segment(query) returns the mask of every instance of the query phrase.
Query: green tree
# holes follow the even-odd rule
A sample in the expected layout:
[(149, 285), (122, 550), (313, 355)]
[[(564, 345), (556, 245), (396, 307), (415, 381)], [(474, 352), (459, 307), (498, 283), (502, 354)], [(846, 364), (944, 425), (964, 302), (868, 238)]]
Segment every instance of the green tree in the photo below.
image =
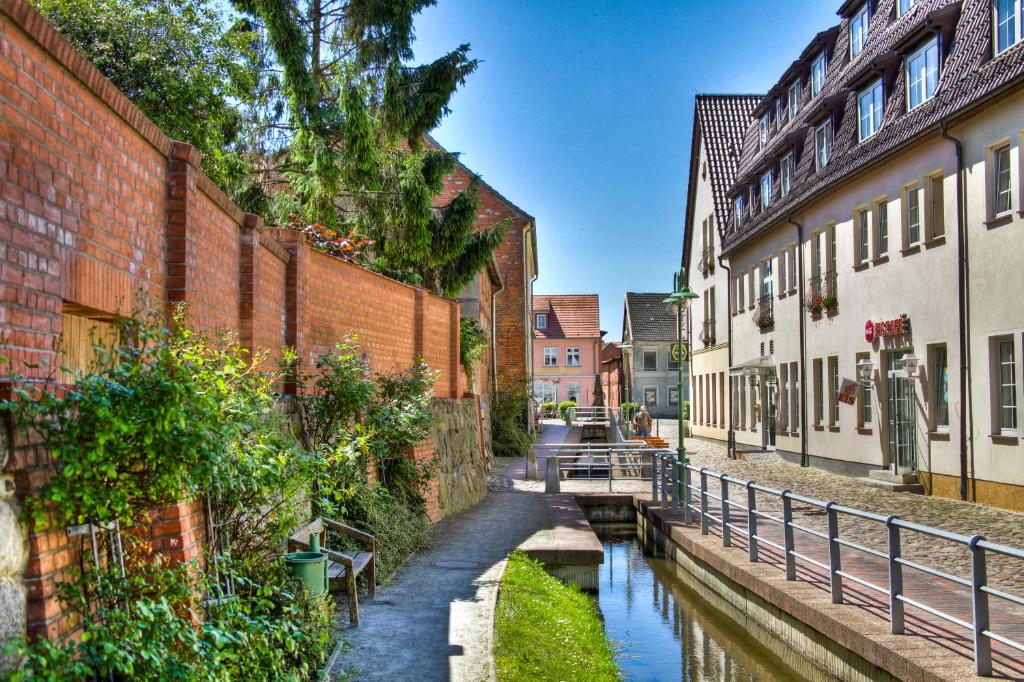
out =
[(242, 102), (252, 101), (258, 85), (259, 37), (245, 21), (227, 22), (211, 0), (31, 0), (39, 11), (170, 138), (191, 143), (204, 155), (203, 167), (213, 180), (243, 204), (247, 204), (252, 165), (240, 147), (248, 121)]
[(286, 114), (278, 124), (289, 143), (265, 170), (262, 181), (269, 195), (284, 176), (288, 187), (273, 194), (277, 221), (305, 228), (312, 224), (332, 233), (367, 234), (375, 244), (369, 257), (375, 269), (403, 280), (422, 283), (439, 294), (455, 294), (483, 268), (504, 235), (505, 222), (477, 231), (475, 224), (477, 190), (476, 182), (444, 209), (435, 208), (434, 199), (442, 190), (444, 177), (455, 168), (456, 158), (447, 151), (424, 145), (424, 137), (447, 114), (451, 97), (478, 65), (469, 55), (469, 45), (462, 45), (428, 65), (412, 65), (413, 17), (434, 0), (234, 0), (235, 8), (252, 21), (279, 64), (275, 111)]

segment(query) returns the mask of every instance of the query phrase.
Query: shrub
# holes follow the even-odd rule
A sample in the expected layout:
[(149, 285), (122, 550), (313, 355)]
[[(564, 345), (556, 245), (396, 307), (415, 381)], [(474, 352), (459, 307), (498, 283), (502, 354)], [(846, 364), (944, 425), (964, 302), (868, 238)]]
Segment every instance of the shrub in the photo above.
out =
[(567, 400), (559, 403), (558, 406), (558, 414), (560, 418), (564, 418), (567, 416), (568, 410), (572, 408), (577, 407), (577, 403), (572, 400)]
[(488, 338), (480, 322), (472, 318), (463, 316), (460, 321), (460, 360), (468, 379), (472, 383), (475, 363), (482, 357), (487, 347)]
[(527, 381), (523, 379), (518, 381), (510, 381), (498, 389), (491, 403), (491, 431), (493, 452), (496, 457), (521, 457), (526, 455), (532, 441), (527, 425), (528, 412), (531, 399), (527, 385)]
[(551, 401), (547, 401), (539, 404), (541, 411), (543, 416), (548, 417), (553, 417), (556, 415), (558, 407), (558, 403)]
[(640, 408), (640, 404), (636, 402), (622, 402), (620, 407), (622, 418), (630, 423), (633, 417)]

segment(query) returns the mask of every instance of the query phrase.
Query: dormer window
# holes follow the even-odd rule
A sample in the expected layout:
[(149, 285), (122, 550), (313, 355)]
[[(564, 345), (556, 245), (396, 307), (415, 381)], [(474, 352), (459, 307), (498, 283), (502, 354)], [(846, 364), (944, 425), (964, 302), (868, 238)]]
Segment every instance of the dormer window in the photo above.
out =
[(545, 330), (547, 326), (547, 314), (541, 313), (536, 315), (536, 328), (539, 330)]
[(783, 106), (782, 97), (775, 98), (775, 114), (776, 126), (781, 128), (782, 124), (783, 116)]
[(994, 21), (995, 50), (996, 54), (1000, 54), (1019, 42), (1022, 37), (1021, 22), (1024, 18), (1024, 0), (994, 0)]
[(788, 91), (788, 96), (789, 114), (791, 119), (795, 118), (800, 109), (800, 84), (799, 79), (790, 85)]
[(767, 144), (770, 130), (770, 113), (765, 113), (761, 118), (759, 124), (759, 136), (760, 148), (764, 148)]
[(780, 188), (781, 196), (784, 197), (788, 195), (792, 187), (792, 181), (795, 168), (795, 159), (794, 152), (790, 150), (782, 159), (780, 163)]
[(928, 101), (934, 96), (939, 80), (939, 41), (937, 35), (924, 44), (915, 52), (907, 58), (906, 64), (908, 88), (908, 111), (913, 109)]
[(771, 170), (762, 175), (760, 179), (760, 188), (761, 208), (762, 210), (767, 209), (771, 202), (772, 178), (772, 173)]
[(833, 138), (832, 122), (831, 118), (827, 119), (816, 128), (815, 134), (816, 167), (819, 172), (826, 167), (831, 157), (832, 142)]
[(744, 197), (741, 195), (734, 199), (733, 214), (733, 226), (734, 230), (738, 230), (742, 224), (744, 209)]
[(815, 58), (812, 64), (811, 83), (812, 97), (817, 96), (823, 88), (825, 81), (827, 63), (826, 58), (826, 54), (823, 50)]
[(901, 16), (908, 12), (919, 0), (899, 0), (898, 5), (898, 16)]
[(881, 127), (883, 112), (883, 95), (882, 80), (878, 79), (858, 94), (859, 133), (861, 142), (876, 134)]
[(757, 206), (758, 205), (756, 191), (756, 186), (751, 185), (748, 190), (748, 205), (752, 214)]
[(850, 22), (851, 54), (851, 58), (855, 58), (861, 54), (867, 41), (869, 26), (869, 2), (865, 2), (864, 6), (853, 16)]

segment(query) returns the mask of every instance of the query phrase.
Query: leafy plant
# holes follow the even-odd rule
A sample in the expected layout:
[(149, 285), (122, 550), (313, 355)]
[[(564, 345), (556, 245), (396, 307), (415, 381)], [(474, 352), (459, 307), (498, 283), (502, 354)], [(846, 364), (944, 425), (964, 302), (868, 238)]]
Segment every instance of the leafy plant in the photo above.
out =
[(508, 381), (498, 388), (491, 403), (491, 431), (493, 452), (496, 457), (521, 457), (526, 455), (532, 441), (527, 425), (529, 407), (531, 399), (526, 379)]
[(487, 347), (488, 339), (485, 331), (479, 321), (469, 317), (463, 316), (460, 321), (460, 361), (471, 383), (476, 362), (482, 357)]
[(565, 418), (571, 408), (577, 407), (576, 401), (572, 400), (567, 400), (559, 403), (558, 406), (558, 414), (560, 418)]
[(551, 401), (546, 401), (539, 404), (542, 414), (546, 417), (554, 417), (557, 413), (558, 403)]

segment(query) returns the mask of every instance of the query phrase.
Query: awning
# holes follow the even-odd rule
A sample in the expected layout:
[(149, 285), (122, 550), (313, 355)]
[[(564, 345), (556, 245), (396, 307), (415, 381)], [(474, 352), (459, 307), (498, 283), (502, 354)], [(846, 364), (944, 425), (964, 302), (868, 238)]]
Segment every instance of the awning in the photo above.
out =
[(762, 356), (752, 360), (741, 363), (730, 368), (730, 375), (735, 376), (776, 377), (776, 368), (774, 360), (772, 356)]

